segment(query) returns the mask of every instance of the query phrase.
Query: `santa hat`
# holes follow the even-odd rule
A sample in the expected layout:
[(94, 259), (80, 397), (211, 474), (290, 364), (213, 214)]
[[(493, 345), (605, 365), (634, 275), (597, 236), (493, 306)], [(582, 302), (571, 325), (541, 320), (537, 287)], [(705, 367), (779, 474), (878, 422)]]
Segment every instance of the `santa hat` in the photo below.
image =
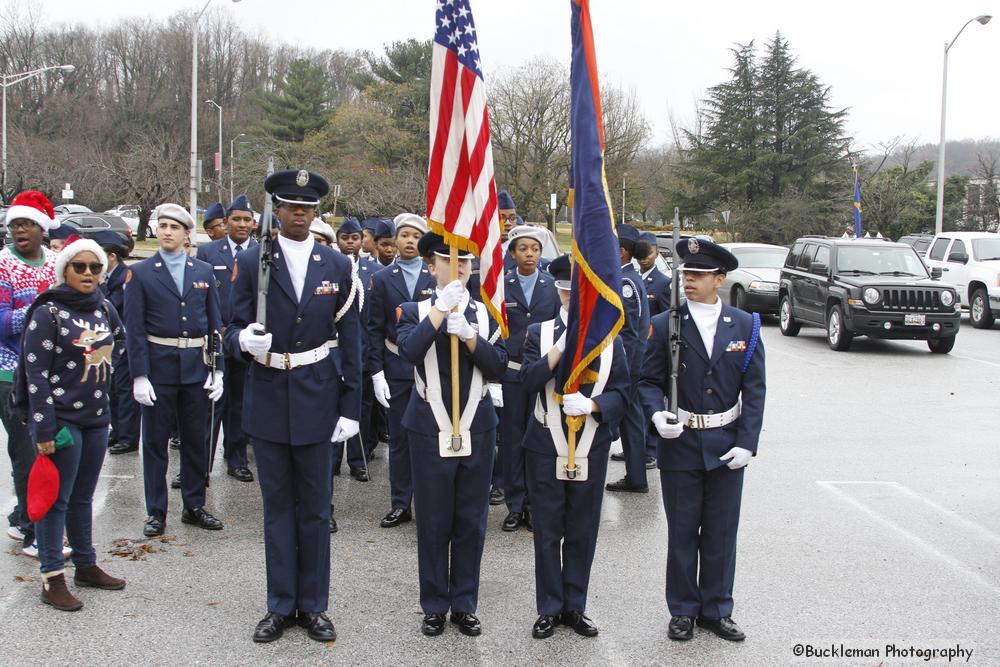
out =
[(56, 282), (61, 285), (65, 283), (65, 273), (71, 261), (78, 255), (83, 252), (91, 252), (96, 256), (102, 265), (102, 275), (106, 272), (108, 263), (107, 255), (100, 245), (93, 240), (86, 238), (78, 238), (67, 243), (57, 255), (55, 265)]
[(6, 220), (8, 224), (12, 221), (18, 219), (27, 219), (39, 225), (46, 234), (50, 230), (60, 226), (60, 222), (56, 220), (52, 204), (44, 194), (38, 191), (26, 191), (19, 194), (12, 200), (11, 205), (6, 214)]

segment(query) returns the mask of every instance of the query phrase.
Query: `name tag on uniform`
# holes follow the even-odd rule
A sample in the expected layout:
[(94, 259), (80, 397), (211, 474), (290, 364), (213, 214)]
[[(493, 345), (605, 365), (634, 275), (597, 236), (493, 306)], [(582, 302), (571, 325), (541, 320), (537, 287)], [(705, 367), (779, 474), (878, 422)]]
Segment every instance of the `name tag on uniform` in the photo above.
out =
[(339, 286), (337, 282), (323, 281), (320, 285), (315, 288), (314, 293), (316, 295), (326, 295), (337, 294), (339, 290)]
[(213, 266), (213, 270), (222, 271), (226, 271), (230, 270), (224, 265), (219, 265), (217, 266)]
[(208, 289), (209, 287), (209, 282), (197, 281), (192, 284), (193, 289)]
[(508, 308), (514, 308), (518, 307), (518, 303), (516, 301), (514, 302), (506, 302), (505, 305)]
[(745, 352), (747, 348), (747, 345), (746, 341), (731, 341), (728, 345), (726, 349), (727, 352)]

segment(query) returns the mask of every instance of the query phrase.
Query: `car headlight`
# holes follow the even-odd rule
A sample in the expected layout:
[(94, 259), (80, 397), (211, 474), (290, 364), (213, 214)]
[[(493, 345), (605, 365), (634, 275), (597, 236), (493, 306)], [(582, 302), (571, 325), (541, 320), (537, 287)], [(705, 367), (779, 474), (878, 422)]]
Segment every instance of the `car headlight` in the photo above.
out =
[(777, 283), (764, 281), (753, 281), (749, 283), (749, 290), (757, 292), (776, 293), (779, 287)]
[(864, 290), (863, 295), (863, 299), (865, 303), (870, 304), (875, 304), (879, 302), (881, 298), (880, 292), (875, 288), (869, 287)]
[(955, 295), (951, 290), (946, 290), (941, 292), (941, 303), (946, 307), (950, 307), (954, 304), (955, 300)]

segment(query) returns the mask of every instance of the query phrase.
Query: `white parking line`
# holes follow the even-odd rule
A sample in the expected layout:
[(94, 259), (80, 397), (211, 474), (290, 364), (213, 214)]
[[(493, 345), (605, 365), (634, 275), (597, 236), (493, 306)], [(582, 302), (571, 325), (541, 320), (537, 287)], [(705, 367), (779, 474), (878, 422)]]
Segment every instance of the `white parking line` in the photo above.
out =
[[(964, 574), (975, 582), (996, 594), (1000, 594), (1000, 588), (955, 558), (943, 552), (893, 521), (881, 515), (860, 501), (852, 497), (838, 487), (842, 485), (863, 484), (879, 484), (898, 488), (930, 504), (937, 510), (937, 506), (904, 487), (896, 482), (834, 481), (817, 481), (818, 484), (860, 511), (873, 520), (891, 529), (931, 554), (950, 565), (956, 570)], [(991, 539), (997, 536), (980, 527)], [(953, 511), (943, 510), (948, 514), (954, 515)], [(966, 520), (961, 519), (965, 523), (970, 523)]]
[(984, 364), (1000, 368), (1000, 363), (989, 361), (984, 360), (951, 353), (949, 356), (963, 360), (970, 361), (980, 364)]

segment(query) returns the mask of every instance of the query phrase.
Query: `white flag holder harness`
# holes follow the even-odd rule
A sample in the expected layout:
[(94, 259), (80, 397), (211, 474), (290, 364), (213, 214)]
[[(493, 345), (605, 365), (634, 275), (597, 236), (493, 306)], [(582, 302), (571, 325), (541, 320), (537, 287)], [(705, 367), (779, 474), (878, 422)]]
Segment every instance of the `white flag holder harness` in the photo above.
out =
[[(599, 425), (592, 415), (587, 415), (584, 426), (578, 435), (575, 455), (576, 473), (572, 476), (567, 475), (568, 457), (568, 445), (566, 435), (563, 429), (564, 416), (559, 405), (554, 398), (555, 390), (555, 380), (551, 379), (545, 385), (545, 396), (550, 398), (543, 404), (541, 394), (536, 398), (535, 418), (547, 428), (557, 452), (555, 473), (557, 479), (567, 481), (586, 481), (588, 477), (588, 456)], [(591, 396), (597, 396), (601, 394), (609, 378), (613, 356), (613, 346), (609, 345), (602, 352), (599, 359), (598, 377), (593, 386)], [(545, 357), (554, 344), (555, 319), (542, 323), (539, 344), (541, 357)]]
[[(467, 400), (460, 418), (461, 447), (457, 450), (453, 449), (452, 421), (443, 399), (438, 363), (436, 345), (432, 344), (424, 358), (426, 382), (422, 379), (417, 369), (414, 369), (415, 387), (418, 393), (430, 406), (439, 430), (439, 452), (442, 457), (461, 457), (470, 456), (472, 452), (471, 427), (479, 404), (488, 391), (480, 370), (473, 365), (471, 381)], [(489, 330), (489, 316), (485, 306), (475, 301), (468, 301), (475, 306), (478, 329), (481, 335)], [(426, 318), (432, 306), (431, 299), (417, 302), (420, 321)]]

